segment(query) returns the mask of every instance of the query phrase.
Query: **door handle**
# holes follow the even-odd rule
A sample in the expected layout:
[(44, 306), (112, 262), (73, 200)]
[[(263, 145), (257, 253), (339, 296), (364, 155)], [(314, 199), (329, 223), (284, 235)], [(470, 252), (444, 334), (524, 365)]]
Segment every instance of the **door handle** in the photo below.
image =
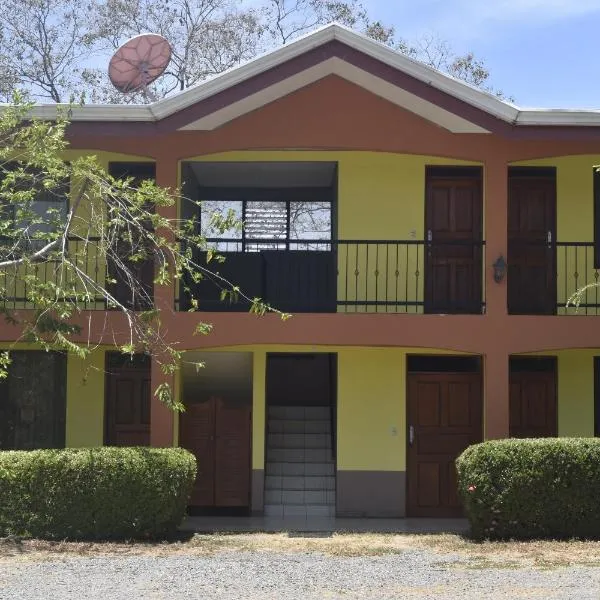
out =
[(547, 242), (548, 248), (551, 248), (553, 239), (552, 231), (550, 229), (547, 233)]
[(414, 427), (411, 425), (409, 425), (409, 446), (413, 446), (414, 440)]

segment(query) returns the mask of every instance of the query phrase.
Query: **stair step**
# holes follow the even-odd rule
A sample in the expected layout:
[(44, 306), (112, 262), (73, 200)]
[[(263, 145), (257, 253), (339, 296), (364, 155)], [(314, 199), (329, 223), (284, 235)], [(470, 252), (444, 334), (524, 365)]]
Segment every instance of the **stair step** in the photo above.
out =
[(267, 461), (266, 468), (266, 475), (285, 476), (334, 476), (335, 472), (335, 466), (332, 459), (329, 461), (309, 463)]
[(335, 517), (335, 505), (329, 505), (273, 505), (265, 504), (264, 509), (264, 515), (271, 517)]
[(301, 448), (330, 449), (332, 440), (330, 435), (326, 433), (312, 433), (308, 434), (304, 433), (276, 433), (270, 432), (267, 437), (267, 448)]
[(319, 406), (315, 407), (289, 406), (270, 406), (268, 409), (268, 415), (269, 419), (273, 418), (280, 419), (301, 420), (310, 419), (308, 420), (330, 419), (331, 413), (330, 407), (323, 407)]
[(267, 463), (273, 462), (320, 463), (325, 463), (333, 460), (331, 449), (278, 448), (272, 449), (267, 447)]
[(331, 426), (329, 419), (313, 420), (300, 420), (278, 419), (269, 419), (267, 425), (267, 432), (272, 433), (301, 434), (303, 433), (312, 434), (317, 434), (321, 433), (326, 434), (330, 434)]
[(265, 490), (335, 490), (335, 476), (288, 476), (266, 475), (265, 480)]
[(267, 489), (265, 492), (265, 504), (301, 505), (316, 504), (331, 505), (335, 503), (335, 491), (331, 490), (295, 490)]

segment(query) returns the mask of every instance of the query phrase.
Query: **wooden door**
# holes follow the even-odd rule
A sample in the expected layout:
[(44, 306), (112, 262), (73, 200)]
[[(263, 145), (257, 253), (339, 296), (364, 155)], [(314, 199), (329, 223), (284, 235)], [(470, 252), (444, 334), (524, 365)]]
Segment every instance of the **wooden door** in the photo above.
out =
[(197, 476), (189, 503), (191, 506), (206, 507), (244, 507), (250, 504), (250, 475), (251, 463), (250, 447), (251, 435), (250, 422), (251, 410), (249, 406), (229, 405), (221, 398), (211, 398), (206, 401), (187, 404), (185, 412), (180, 416), (180, 445), (195, 454), (198, 465)]
[(223, 400), (219, 398), (216, 402), (215, 425), (215, 505), (222, 507), (243, 507), (249, 505), (250, 493), (250, 418), (251, 408), (236, 406), (228, 407)]
[[(107, 274), (111, 282), (107, 284), (107, 288), (117, 301), (126, 307), (138, 311), (149, 310), (152, 305), (155, 270), (154, 259), (150, 257), (135, 261), (128, 260), (136, 246), (141, 243), (139, 240), (127, 241), (115, 235), (114, 257), (108, 260), (107, 267)], [(110, 176), (120, 179), (131, 178), (132, 187), (139, 186), (145, 180), (155, 180), (156, 176), (155, 164), (151, 162), (110, 162), (109, 167)], [(132, 286), (130, 277), (136, 282), (138, 286)], [(152, 227), (148, 222), (147, 226)], [(151, 211), (154, 207), (149, 207)], [(139, 251), (139, 247), (135, 251)]]
[(556, 308), (556, 204), (556, 170), (515, 169), (509, 169), (508, 226), (508, 308), (510, 314), (555, 314)]
[(482, 441), (482, 393), (480, 376), (476, 373), (411, 373), (408, 377), (408, 395), (407, 402), (408, 424), (407, 477), (407, 515), (412, 516), (443, 517), (462, 516), (462, 509), (458, 494), (456, 480), (455, 459), (467, 446)]
[(438, 177), (436, 169), (430, 169), (427, 174), (426, 195), (426, 214), (425, 299), (425, 313), (482, 313), (482, 197), (481, 174), (479, 169), (469, 171), (470, 175), (451, 177), (451, 170), (445, 169)]
[(551, 358), (546, 360), (550, 366), (545, 370), (527, 369), (526, 364), (517, 365), (511, 359), (510, 372), (510, 425), (509, 429), (510, 437), (525, 438), (554, 437), (558, 435), (557, 424), (556, 361)]
[(136, 355), (133, 360), (129, 357), (114, 353), (107, 353), (105, 444), (111, 446), (148, 446), (150, 442), (150, 407), (151, 397), (150, 364), (149, 357), (142, 355)]
[(0, 385), (0, 450), (25, 450), (51, 448), (65, 448), (66, 399), (66, 355), (55, 352), (35, 351), (12, 351), (8, 375)]
[(189, 504), (193, 506), (214, 506), (215, 466), (215, 403), (211, 400), (204, 402), (200, 402), (187, 405), (185, 412), (180, 415), (180, 446), (187, 449), (197, 458), (197, 473)]

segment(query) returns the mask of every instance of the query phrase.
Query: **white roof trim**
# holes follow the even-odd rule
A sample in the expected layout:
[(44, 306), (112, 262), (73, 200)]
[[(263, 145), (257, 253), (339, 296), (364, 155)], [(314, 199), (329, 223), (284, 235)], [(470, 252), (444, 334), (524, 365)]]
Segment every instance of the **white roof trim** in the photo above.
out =
[(330, 75), (336, 75), (375, 94), (380, 97), (454, 133), (490, 133), (487, 130), (465, 119), (388, 82), (337, 57), (332, 57), (286, 79), (263, 89), (241, 100), (228, 105), (197, 120), (184, 126), (180, 130), (212, 130), (232, 120)]
[[(382, 44), (338, 24), (331, 24), (299, 38), (288, 44), (265, 54), (188, 89), (149, 105), (89, 105), (73, 109), (71, 118), (75, 121), (130, 121), (153, 122), (160, 120), (289, 60), (333, 40), (337, 40), (357, 50), (486, 112), (499, 119), (517, 125), (600, 126), (600, 111), (557, 109), (553, 110), (535, 109), (523, 110), (488, 93), (412, 59)], [(57, 105), (37, 105), (33, 110), (33, 115), (42, 118), (54, 118)]]

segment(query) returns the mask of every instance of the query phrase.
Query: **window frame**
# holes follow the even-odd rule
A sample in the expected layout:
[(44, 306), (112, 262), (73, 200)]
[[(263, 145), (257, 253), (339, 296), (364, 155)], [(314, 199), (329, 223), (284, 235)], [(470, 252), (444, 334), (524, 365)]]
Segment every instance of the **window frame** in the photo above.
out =
[[(56, 199), (48, 199), (46, 190), (42, 189), (36, 190), (36, 198), (32, 201), (31, 210), (34, 212), (33, 206), (38, 202), (54, 203), (63, 205), (64, 209), (64, 220), (65, 224), (71, 205), (71, 179), (67, 178), (57, 189), (64, 188), (60, 198), (57, 194)], [(33, 239), (29, 238), (18, 243), (23, 244), (22, 248), (25, 247), (30, 250), (37, 250), (42, 248), (48, 242), (42, 237)], [(6, 203), (0, 203), (0, 211), (5, 210), (10, 214), (6, 215), (17, 225), (17, 216), (14, 204)], [(3, 171), (7, 172), (22, 165), (17, 161), (8, 161), (3, 167)], [(50, 223), (40, 223), (38, 226), (50, 225)], [(1, 242), (9, 238), (2, 238)], [(43, 197), (39, 198), (40, 193)], [(2, 177), (2, 173), (0, 173), (0, 178)]]
[[(248, 237), (245, 228), (241, 229), (239, 238), (215, 237), (206, 237), (208, 244), (215, 244), (220, 252), (260, 252), (265, 250), (282, 251), (299, 250), (303, 249), (307, 251), (331, 249), (331, 244), (334, 239), (336, 212), (335, 192), (332, 188), (311, 187), (299, 188), (219, 188), (199, 187), (200, 202), (241, 202), (242, 223), (246, 221), (247, 205), (252, 202), (269, 202), (285, 204), (286, 216), (286, 230), (284, 238), (264, 238), (264, 244), (272, 244), (274, 248), (266, 248), (250, 249), (249, 246), (254, 246), (261, 243), (261, 238)], [(328, 237), (320, 238), (291, 238), (291, 205), (298, 202), (329, 204), (329, 226)], [(239, 249), (233, 250), (219, 248), (219, 244), (236, 244)], [(200, 208), (198, 227), (199, 234), (202, 227), (202, 212)], [(318, 246), (312, 249), (308, 246)], [(305, 245), (307, 248), (298, 248)]]

